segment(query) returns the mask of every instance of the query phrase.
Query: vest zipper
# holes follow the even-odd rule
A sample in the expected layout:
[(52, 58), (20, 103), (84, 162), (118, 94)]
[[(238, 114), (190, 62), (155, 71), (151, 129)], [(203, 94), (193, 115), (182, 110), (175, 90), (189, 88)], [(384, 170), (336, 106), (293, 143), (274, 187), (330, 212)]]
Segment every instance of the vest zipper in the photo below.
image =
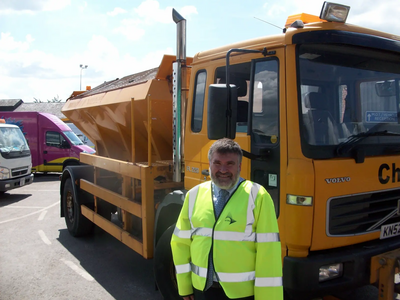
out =
[[(212, 265), (213, 263), (214, 268), (214, 272), (217, 278), (217, 279), (219, 283), (219, 278), (217, 273), (215, 270), (215, 266), (213, 254), (214, 238), (214, 233), (216, 225), (225, 207), (229, 201), (230, 199), (234, 194), (242, 183), (246, 181), (247, 180), (244, 180), (238, 184), (236, 188), (232, 193), (225, 203), (218, 218), (216, 216), (215, 208), (213, 198), (213, 192), (212, 195), (212, 201), (214, 214), (215, 220), (216, 220), (212, 229), (212, 233), (211, 240), (212, 242), (209, 254), (209, 257), (211, 254)], [(207, 275), (208, 273), (209, 265), (207, 269)], [(207, 277), (206, 279), (206, 284), (207, 282)]]

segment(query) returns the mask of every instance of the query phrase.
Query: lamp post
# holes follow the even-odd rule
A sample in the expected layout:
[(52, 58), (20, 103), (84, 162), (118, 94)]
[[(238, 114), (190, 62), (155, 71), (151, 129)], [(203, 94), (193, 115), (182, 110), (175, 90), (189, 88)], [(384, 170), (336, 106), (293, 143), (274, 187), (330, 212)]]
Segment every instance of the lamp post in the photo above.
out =
[(87, 68), (88, 66), (89, 65), (84, 65), (80, 64), (80, 92), (82, 89), (81, 90), (82, 75), (82, 70)]

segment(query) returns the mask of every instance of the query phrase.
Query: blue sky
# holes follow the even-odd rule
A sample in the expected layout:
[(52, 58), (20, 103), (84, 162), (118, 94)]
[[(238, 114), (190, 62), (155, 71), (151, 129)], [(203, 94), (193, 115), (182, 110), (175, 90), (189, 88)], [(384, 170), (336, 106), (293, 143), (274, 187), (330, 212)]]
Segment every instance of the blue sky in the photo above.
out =
[[(176, 44), (176, 25), (172, 22), (171, 12), (173, 7), (187, 19), (187, 56), (192, 56), (198, 52), (228, 44), (261, 36), (281, 33), (280, 29), (262, 22), (258, 18), (282, 27), (290, 14), (305, 13), (319, 15), (323, 0), (261, 0), (243, 1), (207, 0), (197, 1), (115, 0), (111, 1), (95, 0), (82, 1), (70, 0), (0, 0), (0, 99), (22, 99), (25, 103), (37, 99), (45, 101), (58, 97), (64, 101), (74, 90), (80, 90), (80, 64), (88, 65), (87, 69), (82, 70), (82, 89), (87, 86), (94, 87), (104, 82), (158, 66), (163, 54), (175, 54)], [(354, 24), (400, 35), (400, 23), (396, 20), (400, 13), (400, 7), (397, 0), (343, 0), (333, 1), (351, 6), (348, 22)]]

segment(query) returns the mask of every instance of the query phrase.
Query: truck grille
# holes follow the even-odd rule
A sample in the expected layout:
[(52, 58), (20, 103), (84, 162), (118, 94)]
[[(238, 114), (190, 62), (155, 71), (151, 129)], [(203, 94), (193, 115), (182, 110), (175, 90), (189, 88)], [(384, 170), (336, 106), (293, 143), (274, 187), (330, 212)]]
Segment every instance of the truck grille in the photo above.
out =
[(20, 168), (12, 169), (12, 177), (17, 177), (28, 173), (28, 167), (22, 167), (24, 168)]
[[(328, 235), (353, 235), (367, 233), (367, 229), (383, 219), (392, 212), (397, 209), (398, 203), (400, 199), (400, 190), (397, 189), (388, 191), (355, 195), (345, 197), (330, 199), (328, 205)], [(387, 220), (379, 226), (371, 231), (379, 230), (382, 225), (400, 222), (400, 217), (396, 213), (393, 217)]]

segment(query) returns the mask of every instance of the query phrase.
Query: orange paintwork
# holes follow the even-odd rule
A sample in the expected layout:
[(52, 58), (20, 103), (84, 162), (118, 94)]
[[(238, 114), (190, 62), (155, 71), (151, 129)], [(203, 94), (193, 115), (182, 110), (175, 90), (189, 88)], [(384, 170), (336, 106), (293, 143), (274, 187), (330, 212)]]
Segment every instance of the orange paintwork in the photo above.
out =
[(300, 20), (305, 24), (317, 22), (326, 22), (328, 21), (324, 20), (321, 19), (317, 16), (309, 14), (303, 13), (299, 14), (289, 16), (286, 22), (285, 27), (287, 28), (294, 22), (298, 20)]
[[(172, 63), (176, 57), (165, 55), (157, 73), (153, 79), (111, 90), (105, 92), (91, 93), (86, 97), (87, 93), (80, 94), (66, 102), (62, 111), (91, 141), (95, 143), (96, 149), (98, 155), (131, 162), (144, 162), (148, 160), (148, 141), (147, 118), (148, 104), (151, 103), (152, 137), (152, 151), (153, 161), (160, 160), (172, 160), (172, 85), (171, 81), (172, 71)], [(134, 107), (132, 116), (132, 102)], [(134, 135), (131, 132), (134, 127)], [(134, 151), (131, 150), (134, 143)], [(187, 62), (190, 63), (190, 57)], [(134, 140), (132, 144), (132, 136)]]
[[(191, 113), (193, 109), (193, 93), (195, 85), (195, 77), (190, 75), (202, 70), (207, 72), (206, 86), (213, 84), (216, 68), (224, 66), (226, 53), (232, 48), (261, 50), (265, 47), (270, 51), (275, 51), (274, 55), (279, 61), (279, 114), (280, 179), (279, 194), (280, 214), (278, 219), (282, 248), (282, 256), (307, 257), (310, 251), (335, 248), (379, 238), (379, 232), (347, 237), (329, 237), (326, 232), (326, 219), (327, 203), (330, 198), (340, 195), (348, 195), (377, 190), (395, 188), (395, 184), (389, 183), (384, 186), (378, 181), (378, 168), (383, 163), (400, 165), (400, 156), (366, 158), (363, 164), (355, 164), (353, 159), (314, 160), (304, 157), (301, 147), (299, 123), (297, 76), (295, 47), (292, 43), (293, 35), (303, 31), (332, 30), (355, 32), (379, 36), (400, 41), (398, 36), (367, 29), (348, 24), (326, 22), (313, 15), (302, 14), (288, 17), (286, 27), (296, 20), (301, 19), (306, 25), (304, 29), (288, 28), (286, 32), (279, 35), (258, 38), (197, 53), (193, 59), (188, 59), (189, 68), (187, 79), (190, 83), (186, 110), (187, 119), (185, 124), (184, 155), (184, 188), (189, 189), (203, 181), (211, 179), (205, 174), (208, 169), (208, 150), (213, 142), (207, 139), (207, 100), (204, 101), (202, 130), (195, 133), (191, 131)], [(172, 159), (172, 71), (171, 64), (175, 60), (175, 56), (165, 56), (154, 78), (104, 92), (92, 93), (95, 89), (72, 97), (65, 105), (62, 111), (79, 129), (96, 144), (97, 155), (125, 162), (146, 162)], [(286, 204), (287, 194), (313, 197), (313, 205), (304, 207)], [(229, 60), (232, 65), (261, 58), (259, 54), (233, 54)], [(237, 133), (236, 139), (244, 150), (250, 151), (251, 140), (247, 133)], [(250, 178), (250, 159), (243, 159), (241, 177)], [(338, 185), (326, 182), (326, 178), (339, 178), (350, 177), (352, 181)], [(151, 111), (151, 133), (149, 134), (148, 111)], [(203, 96), (208, 99), (208, 88)], [(149, 142), (151, 146), (149, 155)]]

